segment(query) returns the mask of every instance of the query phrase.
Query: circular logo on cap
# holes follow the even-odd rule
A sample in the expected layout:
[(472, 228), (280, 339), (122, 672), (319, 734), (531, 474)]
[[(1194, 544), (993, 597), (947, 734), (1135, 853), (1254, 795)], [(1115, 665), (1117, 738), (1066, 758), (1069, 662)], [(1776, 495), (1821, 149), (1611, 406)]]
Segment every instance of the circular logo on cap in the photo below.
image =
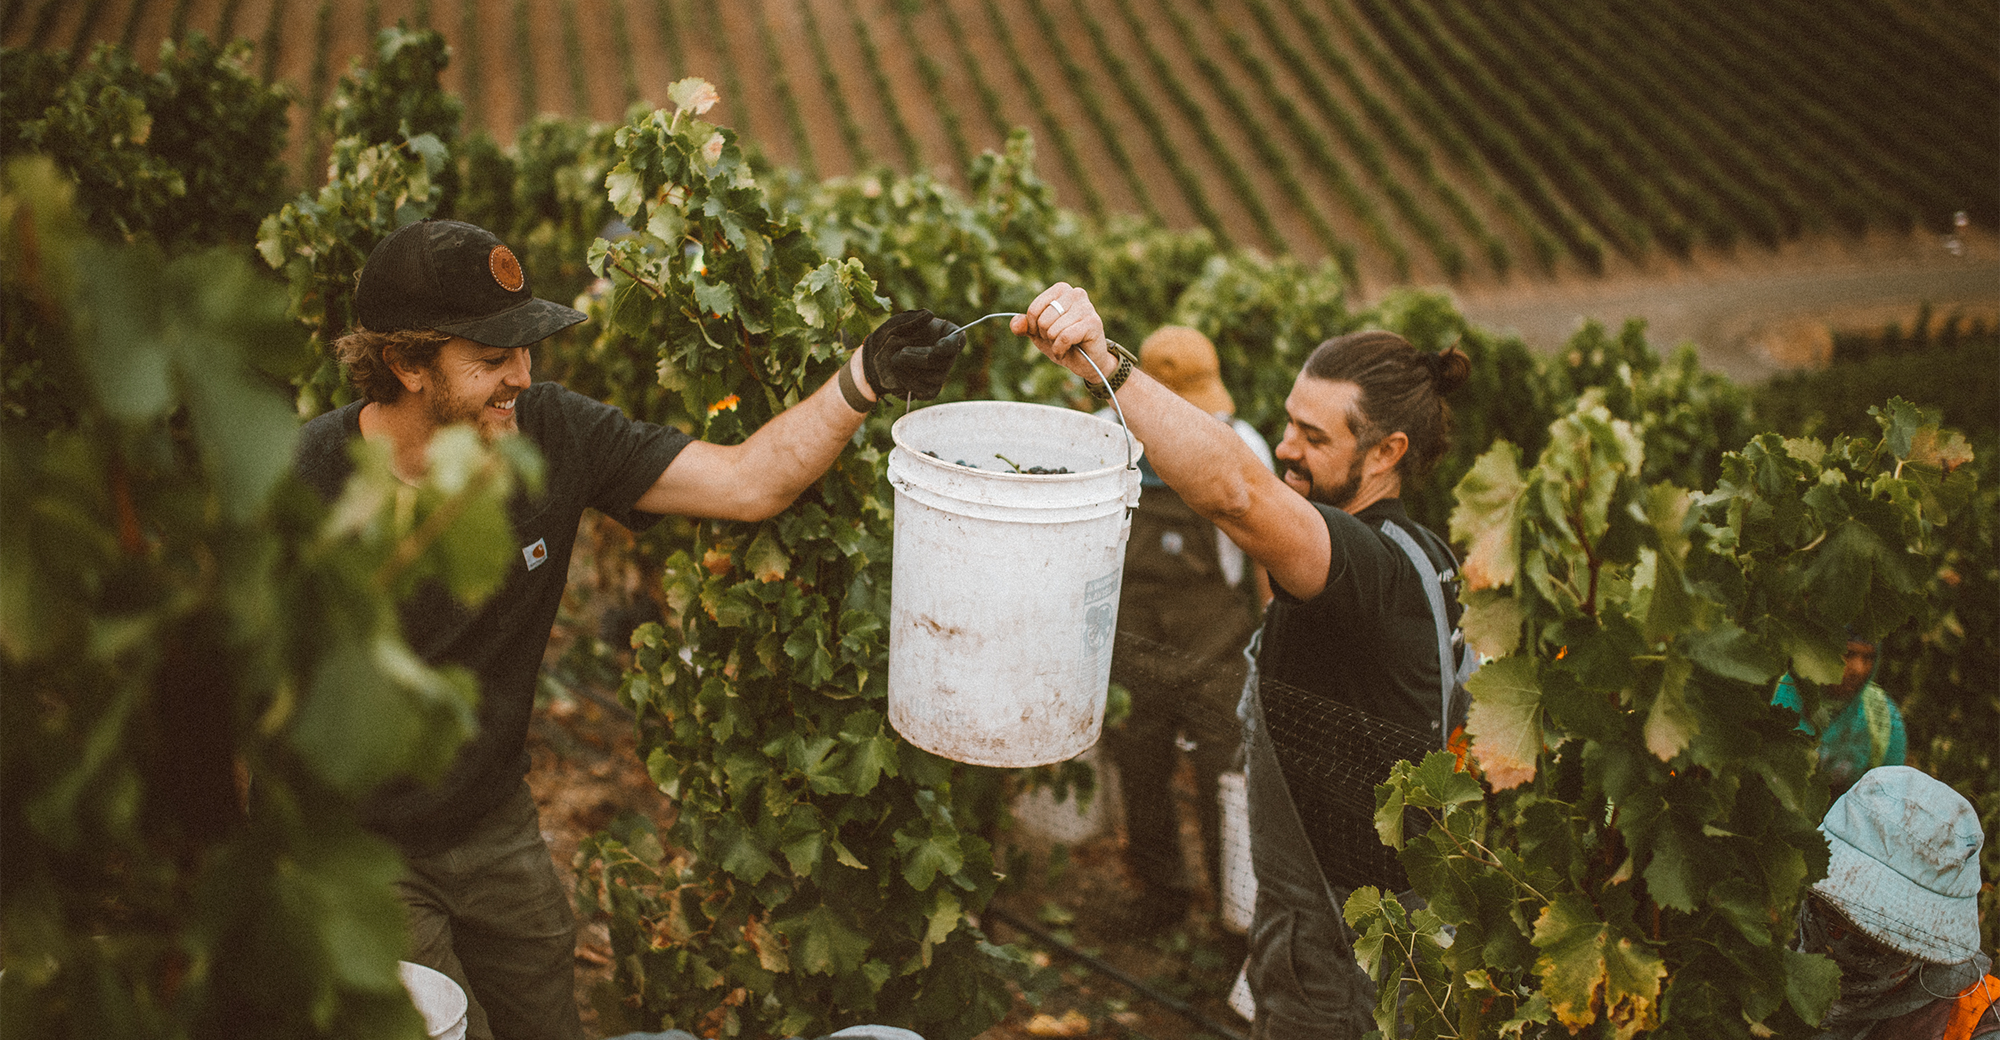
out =
[(489, 255), (489, 269), (496, 282), (504, 289), (510, 293), (522, 291), (525, 283), (524, 273), (514, 254), (503, 243), (494, 246)]

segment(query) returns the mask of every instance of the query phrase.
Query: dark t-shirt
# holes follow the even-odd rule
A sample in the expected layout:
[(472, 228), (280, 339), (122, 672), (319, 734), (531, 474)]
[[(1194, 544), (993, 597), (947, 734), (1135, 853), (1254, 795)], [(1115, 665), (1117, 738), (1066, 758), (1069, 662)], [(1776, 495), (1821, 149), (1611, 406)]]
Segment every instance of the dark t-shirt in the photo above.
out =
[[(393, 782), (364, 809), (364, 822), (417, 856), (446, 849), (514, 788), (528, 766), (524, 743), (543, 655), (566, 582), (569, 560), (584, 508), (596, 508), (638, 532), (660, 518), (631, 508), (692, 438), (677, 431), (630, 419), (622, 412), (551, 383), (536, 383), (520, 395), (515, 411), (520, 432), (540, 450), (545, 463), (545, 488), (539, 497), (518, 493), (508, 506), (517, 550), (503, 586), (478, 608), (467, 611), (437, 583), (427, 583), (399, 608), (403, 635), (426, 663), (463, 665), (474, 673), (480, 685), (479, 730), (463, 745), (447, 775), (433, 788), (409, 780)], [(353, 467), (347, 446), (360, 435), (360, 401), (310, 421), (303, 427), (297, 454), (298, 473), (328, 502), (339, 496)]]
[[(1424, 586), (1446, 575), (1455, 583), (1456, 562), (1441, 539), (1408, 519), (1398, 499), (1377, 502), (1355, 515), (1315, 503), (1330, 532), (1331, 556), (1326, 587), (1311, 600), (1300, 600), (1275, 583), (1258, 654), (1259, 702), (1287, 789), (1328, 883), (1347, 891), (1369, 883), (1396, 892), (1408, 887), (1399, 864), (1374, 832), (1374, 790), (1396, 761), (1419, 758), (1443, 745), (1438, 635)], [(1381, 529), (1390, 521), (1412, 536), (1435, 570), (1421, 575), (1408, 555)], [(1457, 627), (1460, 610), (1454, 585), (1441, 590), (1449, 631)]]
[[(1275, 583), (1258, 661), (1260, 677), (1342, 703), (1382, 719), (1432, 734), (1441, 745), (1439, 722), (1441, 692), (1436, 628), (1423, 584), (1437, 581), (1436, 575), (1420, 575), (1406, 553), (1380, 529), (1391, 521), (1413, 536), (1439, 573), (1455, 573), (1456, 563), (1443, 541), (1408, 518), (1398, 498), (1376, 502), (1356, 515), (1315, 503), (1329, 529), (1331, 556), (1326, 587), (1311, 600), (1300, 600)], [(1457, 628), (1461, 609), (1455, 595), (1446, 592), (1447, 630)]]

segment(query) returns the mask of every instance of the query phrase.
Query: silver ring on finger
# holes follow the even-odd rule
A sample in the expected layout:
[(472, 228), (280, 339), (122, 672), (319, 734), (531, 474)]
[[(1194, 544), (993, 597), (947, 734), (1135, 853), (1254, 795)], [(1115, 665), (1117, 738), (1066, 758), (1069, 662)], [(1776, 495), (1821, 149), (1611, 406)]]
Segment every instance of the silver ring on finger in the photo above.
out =
[(1059, 317), (1066, 315), (1066, 309), (1058, 300), (1051, 300), (1048, 305), (1056, 310)]

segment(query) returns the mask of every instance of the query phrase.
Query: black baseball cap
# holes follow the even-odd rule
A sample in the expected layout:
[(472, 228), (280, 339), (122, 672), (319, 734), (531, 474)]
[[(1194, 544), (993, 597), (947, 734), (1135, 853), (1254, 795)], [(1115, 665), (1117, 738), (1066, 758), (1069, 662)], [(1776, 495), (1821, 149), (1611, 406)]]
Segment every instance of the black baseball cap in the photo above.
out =
[(357, 320), (363, 328), (377, 332), (432, 329), (495, 347), (512, 348), (530, 345), (587, 319), (585, 313), (534, 297), (518, 259), (494, 234), (470, 223), (430, 218), (397, 229), (374, 249), (359, 276), (356, 301)]

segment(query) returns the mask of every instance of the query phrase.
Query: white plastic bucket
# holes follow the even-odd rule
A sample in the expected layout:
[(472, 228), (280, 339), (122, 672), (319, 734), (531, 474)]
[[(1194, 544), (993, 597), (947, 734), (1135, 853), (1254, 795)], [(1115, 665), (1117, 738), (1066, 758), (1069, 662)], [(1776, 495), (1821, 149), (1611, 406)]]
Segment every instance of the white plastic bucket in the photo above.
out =
[(1247, 934), (1254, 909), (1257, 888), (1250, 849), (1246, 778), (1242, 771), (1218, 774), (1218, 791), (1220, 827), (1220, 920), (1224, 927), (1238, 934)]
[[(1024, 767), (1063, 761), (1093, 746), (1101, 732), (1130, 508), (1139, 500), (1138, 445), (1118, 424), (1075, 410), (1016, 402), (976, 401), (938, 405), (910, 412), (895, 423), (888, 470), (895, 497), (888, 701), (890, 722), (905, 739), (940, 756), (978, 765)], [(1015, 474), (998, 454), (1025, 468), (1067, 468), (1067, 475)]]
[(469, 1001), (462, 988), (447, 975), (426, 966), (404, 961), (398, 964), (399, 976), (414, 1005), (424, 1020), (427, 1036), (435, 1040), (462, 1040), (466, 1036)]

